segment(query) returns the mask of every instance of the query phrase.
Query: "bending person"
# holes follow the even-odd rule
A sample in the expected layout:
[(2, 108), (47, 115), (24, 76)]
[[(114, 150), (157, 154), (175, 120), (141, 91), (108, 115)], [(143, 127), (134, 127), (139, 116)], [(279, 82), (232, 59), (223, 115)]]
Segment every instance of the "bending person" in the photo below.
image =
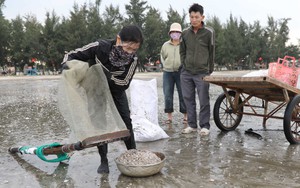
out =
[[(132, 25), (124, 26), (115, 39), (102, 39), (70, 52), (65, 55), (63, 63), (74, 59), (84, 61), (92, 65), (97, 63), (101, 64), (104, 72), (107, 78), (108, 83), (114, 102), (121, 117), (130, 133), (130, 138), (124, 141), (127, 149), (136, 149), (136, 145), (132, 128), (132, 124), (130, 116), (130, 111), (126, 94), (126, 90), (129, 86), (137, 67), (137, 57), (136, 53), (142, 44), (143, 42), (143, 36), (139, 27)], [(97, 146), (101, 159), (101, 163), (97, 171), (99, 173), (109, 173), (108, 158), (107, 159), (108, 148), (108, 144)]]

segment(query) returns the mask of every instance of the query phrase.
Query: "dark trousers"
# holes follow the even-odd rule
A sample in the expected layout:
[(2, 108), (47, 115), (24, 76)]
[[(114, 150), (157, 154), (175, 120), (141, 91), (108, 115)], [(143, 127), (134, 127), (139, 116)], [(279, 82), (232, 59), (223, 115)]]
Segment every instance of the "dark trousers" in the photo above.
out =
[[(131, 122), (129, 106), (127, 97), (125, 91), (120, 91), (116, 92), (112, 92), (112, 96), (115, 104), (119, 113), (127, 128), (130, 132), (130, 136), (129, 138), (124, 140), (127, 150), (132, 149), (136, 149), (136, 145), (132, 128), (132, 122)], [(96, 147), (98, 147), (98, 150), (101, 157), (101, 160), (103, 160), (107, 158), (108, 148), (108, 144), (104, 144)]]
[(165, 110), (164, 108), (165, 113), (171, 113), (174, 111), (173, 104), (173, 99), (175, 86), (175, 84), (177, 89), (179, 101), (179, 111), (182, 113), (186, 113), (186, 107), (183, 99), (180, 81), (180, 73), (179, 71), (175, 72), (168, 72), (164, 71), (163, 74), (163, 89), (165, 104)]
[[(203, 77), (209, 75), (207, 74), (198, 74), (194, 75), (183, 69), (181, 75), (181, 82), (182, 92), (187, 111), (188, 121), (188, 125), (193, 128), (197, 128), (197, 118), (199, 122), (200, 129), (201, 128), (205, 128), (209, 129), (210, 127), (210, 104), (209, 87), (209, 83), (204, 81), (203, 82)], [(198, 118), (197, 117), (197, 102), (196, 95), (198, 96), (198, 100), (200, 104), (199, 113)]]

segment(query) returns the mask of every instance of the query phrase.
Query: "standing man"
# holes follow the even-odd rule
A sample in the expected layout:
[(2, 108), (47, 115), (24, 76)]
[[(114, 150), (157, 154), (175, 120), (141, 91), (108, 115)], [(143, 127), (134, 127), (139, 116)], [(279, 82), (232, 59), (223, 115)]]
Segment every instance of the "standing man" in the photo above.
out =
[[(130, 111), (126, 94), (126, 90), (129, 86), (135, 72), (137, 65), (137, 57), (136, 53), (142, 44), (143, 42), (143, 38), (141, 30), (137, 26), (129, 25), (122, 28), (115, 39), (103, 39), (89, 44), (81, 48), (79, 48), (66, 54), (62, 63), (74, 59), (84, 61), (92, 65), (96, 63), (100, 63), (107, 78), (108, 84), (116, 107), (121, 117), (130, 133), (130, 138), (124, 140), (127, 149), (136, 149), (136, 145), (132, 128), (132, 124), (130, 116)], [(102, 145), (98, 146), (97, 145), (101, 160), (101, 163), (97, 171), (99, 173), (109, 173), (108, 158), (107, 159), (108, 147), (107, 143)]]
[(200, 135), (208, 135), (210, 128), (210, 112), (209, 83), (202, 80), (204, 76), (210, 75), (213, 71), (214, 65), (214, 45), (214, 29), (205, 26), (203, 21), (205, 16), (203, 15), (204, 11), (202, 6), (196, 3), (189, 8), (189, 13), (191, 26), (183, 31), (180, 46), (180, 52), (181, 62), (183, 66), (181, 74), (181, 84), (184, 101), (186, 105), (188, 120), (188, 127), (182, 130), (182, 133), (187, 134), (197, 131), (197, 123), (196, 96), (196, 89), (200, 104), (199, 115), (199, 119)]
[(170, 39), (164, 43), (161, 49), (160, 56), (161, 62), (163, 66), (163, 88), (165, 107), (164, 111), (167, 113), (168, 118), (166, 122), (168, 124), (172, 124), (172, 114), (174, 111), (173, 105), (174, 87), (176, 85), (179, 101), (179, 110), (183, 115), (183, 122), (186, 123), (187, 121), (186, 109), (182, 95), (181, 87), (180, 82), (180, 73), (179, 68), (181, 64), (180, 60), (179, 49), (180, 39), (182, 28), (179, 23), (173, 23), (170, 27), (169, 33)]

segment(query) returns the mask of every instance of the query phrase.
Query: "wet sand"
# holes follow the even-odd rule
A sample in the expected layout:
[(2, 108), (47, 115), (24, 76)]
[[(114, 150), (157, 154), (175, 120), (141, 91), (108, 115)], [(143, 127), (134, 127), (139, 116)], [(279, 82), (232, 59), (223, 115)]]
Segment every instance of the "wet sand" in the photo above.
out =
[[(130, 188), (149, 187), (176, 188), (187, 187), (191, 188), (206, 187), (299, 187), (300, 181), (299, 170), (300, 148), (296, 145), (290, 145), (284, 136), (282, 120), (273, 119), (267, 120), (267, 131), (263, 130), (261, 117), (244, 116), (240, 124), (235, 131), (224, 133), (218, 130), (211, 116), (211, 135), (204, 137), (196, 133), (185, 135), (179, 133), (184, 126), (181, 115), (178, 111), (178, 103), (177, 94), (174, 95), (175, 109), (173, 125), (165, 125), (166, 116), (163, 112), (164, 105), (162, 89), (162, 73), (137, 73), (134, 78), (148, 80), (156, 77), (158, 86), (158, 98), (159, 124), (171, 138), (151, 142), (137, 143), (138, 149), (143, 149), (162, 152), (166, 157), (166, 162), (161, 172), (153, 176), (141, 178), (133, 178), (122, 175), (116, 166), (114, 159), (126, 150), (124, 143), (120, 141), (109, 144), (109, 156), (110, 174), (102, 175), (96, 173), (100, 160), (96, 148), (90, 148), (80, 151), (76, 151), (67, 163), (46, 163), (34, 155), (10, 155), (7, 150), (10, 147), (27, 145), (38, 146), (55, 142), (66, 143), (70, 132), (69, 128), (57, 108), (57, 87), (59, 76), (11, 77), (0, 77), (0, 108), (1, 112), (0, 127), (0, 187), (85, 187)], [(217, 96), (223, 92), (219, 86), (211, 85), (210, 89), (211, 97), (211, 111)], [(228, 76), (244, 74), (248, 72), (229, 72), (225, 71), (213, 73), (217, 75), (223, 74)], [(250, 128), (260, 134), (262, 139), (250, 136), (244, 133)]]

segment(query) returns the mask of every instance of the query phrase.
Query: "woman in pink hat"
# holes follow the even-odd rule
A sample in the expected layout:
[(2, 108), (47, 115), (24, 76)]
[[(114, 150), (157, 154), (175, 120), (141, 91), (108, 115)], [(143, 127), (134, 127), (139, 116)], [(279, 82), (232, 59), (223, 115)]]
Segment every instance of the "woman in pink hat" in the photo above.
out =
[(180, 79), (180, 66), (181, 66), (179, 50), (180, 39), (182, 30), (180, 23), (173, 23), (170, 27), (169, 33), (170, 39), (164, 43), (161, 49), (160, 58), (161, 56), (161, 62), (163, 66), (163, 91), (164, 95), (165, 107), (164, 111), (168, 114), (168, 118), (166, 122), (168, 124), (172, 124), (172, 114), (174, 110), (173, 105), (174, 86), (176, 86), (178, 92), (179, 102), (179, 111), (184, 114), (183, 120), (185, 124), (187, 121), (186, 108), (183, 99), (181, 90)]

